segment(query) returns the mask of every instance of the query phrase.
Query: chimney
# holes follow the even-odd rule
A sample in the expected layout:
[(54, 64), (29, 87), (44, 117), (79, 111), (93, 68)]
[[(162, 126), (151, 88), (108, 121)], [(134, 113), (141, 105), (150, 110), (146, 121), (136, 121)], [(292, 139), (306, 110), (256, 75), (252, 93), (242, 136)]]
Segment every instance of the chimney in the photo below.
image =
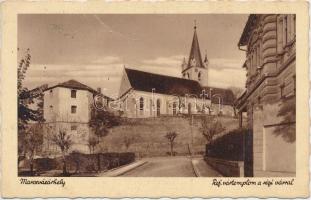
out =
[(101, 94), (101, 88), (99, 86), (97, 89), (97, 92)]

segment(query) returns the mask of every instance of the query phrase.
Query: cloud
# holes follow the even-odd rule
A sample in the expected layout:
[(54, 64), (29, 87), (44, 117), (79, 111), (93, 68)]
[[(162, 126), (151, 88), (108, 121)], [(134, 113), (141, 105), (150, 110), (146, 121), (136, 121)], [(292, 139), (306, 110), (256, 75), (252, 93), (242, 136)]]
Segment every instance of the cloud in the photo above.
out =
[(243, 88), (245, 87), (246, 76), (246, 72), (244, 70), (228, 69), (216, 70), (212, 68), (210, 68), (208, 74), (208, 82), (210, 86), (218, 87), (222, 88), (226, 88), (234, 86), (234, 87), (238, 87)]
[(152, 65), (159, 66), (173, 67), (180, 66), (182, 64), (183, 58), (185, 56), (179, 55), (174, 55), (176, 56), (164, 57), (159, 57), (155, 59), (150, 59), (141, 61), (142, 64)]
[[(28, 88), (33, 88), (46, 83), (52, 85), (72, 79), (79, 81), (95, 89), (100, 86), (107, 95), (115, 96), (118, 92), (124, 67), (124, 64), (120, 58), (116, 56), (107, 56), (93, 61), (88, 64), (82, 65), (31, 65), (26, 75), (25, 83)], [(224, 59), (221, 58), (217, 59), (212, 59), (209, 66), (208, 79), (209, 85), (211, 86), (224, 88), (233, 86), (240, 87), (244, 87), (246, 77), (245, 72), (239, 65), (239, 61), (232, 59)], [(137, 65), (125, 65), (126, 67), (143, 71), (170, 76), (181, 77), (181, 64), (183, 57), (182, 55), (174, 55), (176, 56), (162, 57), (142, 61)]]
[(120, 86), (120, 80), (122, 75), (123, 69), (123, 64), (119, 57), (111, 56), (107, 56), (93, 61), (88, 64), (70, 65), (69, 64), (63, 65), (42, 65), (32, 64), (29, 68), (26, 74), (26, 78), (24, 82), (26, 87), (33, 88), (43, 84), (48, 84), (51, 86), (72, 79), (79, 81), (95, 89), (95, 88), (100, 87), (107, 92), (107, 95), (117, 93), (114, 91), (118, 91)]
[(219, 58), (212, 58), (210, 59), (209, 60), (209, 68), (212, 68), (216, 70), (222, 70), (226, 69), (237, 70), (241, 70), (244, 60), (239, 59), (235, 59)]

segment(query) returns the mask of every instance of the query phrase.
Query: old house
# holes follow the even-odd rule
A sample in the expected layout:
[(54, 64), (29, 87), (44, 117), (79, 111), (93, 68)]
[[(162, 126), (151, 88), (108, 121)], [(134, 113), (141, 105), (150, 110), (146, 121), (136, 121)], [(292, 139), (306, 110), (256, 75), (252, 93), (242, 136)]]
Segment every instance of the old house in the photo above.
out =
[(46, 134), (44, 147), (44, 151), (48, 153), (59, 152), (59, 148), (51, 141), (51, 136), (56, 134), (61, 130), (65, 130), (69, 134), (71, 139), (73, 143), (71, 148), (72, 152), (74, 150), (82, 152), (89, 152), (88, 146), (88, 142), (90, 134), (90, 129), (88, 125), (91, 118), (91, 107), (94, 103), (94, 96), (99, 93), (91, 88), (75, 80), (71, 80), (49, 87), (44, 90), (44, 116), (46, 127)]
[(295, 79), (296, 69), (295, 62), (296, 56), (295, 19), (295, 15), (289, 14), (252, 14), (249, 17), (238, 44), (239, 48), (246, 52), (246, 60), (243, 66), (247, 71), (246, 92), (236, 101), (240, 116), (246, 111), (248, 118), (247, 124), (250, 130), (250, 135), (246, 140), (245, 169), (246, 175), (251, 176), (295, 176), (296, 166), (295, 119)]

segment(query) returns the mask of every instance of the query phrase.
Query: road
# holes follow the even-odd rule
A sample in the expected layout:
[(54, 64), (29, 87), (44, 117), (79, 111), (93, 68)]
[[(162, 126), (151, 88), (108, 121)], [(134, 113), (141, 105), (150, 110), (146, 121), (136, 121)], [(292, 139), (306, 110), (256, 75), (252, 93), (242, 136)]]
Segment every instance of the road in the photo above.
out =
[(187, 157), (157, 157), (155, 158), (148, 158), (147, 160), (148, 162), (142, 166), (139, 167), (128, 172), (121, 176), (134, 177), (195, 177), (191, 162), (191, 158)]

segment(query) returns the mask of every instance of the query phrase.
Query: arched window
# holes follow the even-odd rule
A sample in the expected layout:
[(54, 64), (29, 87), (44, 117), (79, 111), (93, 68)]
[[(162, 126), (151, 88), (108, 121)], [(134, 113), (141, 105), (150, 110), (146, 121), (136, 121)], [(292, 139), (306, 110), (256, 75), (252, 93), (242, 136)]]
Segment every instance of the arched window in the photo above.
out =
[(176, 115), (177, 111), (176, 113), (176, 106), (177, 108), (176, 103), (175, 101), (173, 104), (173, 115)]
[(160, 99), (157, 99), (156, 103), (157, 109), (157, 116), (160, 116), (161, 110), (161, 104)]
[(144, 108), (144, 100), (142, 96), (139, 100), (139, 108), (142, 112)]
[(198, 80), (201, 81), (201, 72), (199, 72), (198, 75)]

